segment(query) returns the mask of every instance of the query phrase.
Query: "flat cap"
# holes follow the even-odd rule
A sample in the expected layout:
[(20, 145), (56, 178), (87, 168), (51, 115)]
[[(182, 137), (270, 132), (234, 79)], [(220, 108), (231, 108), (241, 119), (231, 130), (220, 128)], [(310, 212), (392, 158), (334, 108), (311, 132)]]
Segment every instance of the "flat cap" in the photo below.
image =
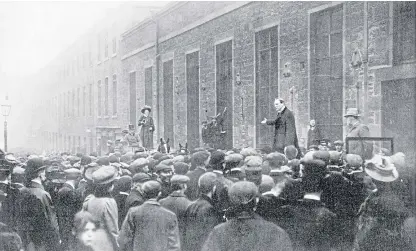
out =
[(138, 159), (137, 159), (131, 163), (129, 169), (131, 170), (135, 170), (139, 168), (142, 168), (148, 165), (149, 164), (149, 160), (148, 160), (144, 158), (140, 158)]
[(314, 159), (312, 160), (304, 161), (300, 162), (303, 164), (304, 168), (303, 167), (303, 172), (305, 176), (310, 175), (318, 175), (323, 176), (326, 172), (326, 163), (323, 161), (318, 159)]
[(172, 185), (173, 184), (186, 184), (188, 183), (190, 179), (189, 177), (185, 175), (180, 175), (176, 174), (172, 176), (170, 181)]
[(173, 163), (182, 162), (186, 161), (185, 160), (185, 157), (183, 155), (179, 155), (177, 156), (176, 156), (172, 159)]
[(279, 168), (279, 167), (287, 164), (287, 159), (285, 155), (277, 152), (273, 152), (275, 153), (271, 153), (266, 156), (266, 160), (267, 160), (269, 164), (272, 169), (275, 168)]
[(197, 152), (193, 154), (192, 155), (192, 160), (196, 163), (194, 164), (200, 165), (204, 163), (210, 156), (210, 154), (206, 151), (201, 151)]
[(109, 159), (109, 163), (119, 163), (119, 159), (116, 155), (113, 155), (109, 156), (108, 161)]
[(313, 158), (316, 159), (318, 159), (323, 161), (327, 164), (329, 164), (330, 156), (330, 155), (328, 151), (315, 151), (313, 154)]
[(257, 151), (253, 148), (249, 147), (245, 148), (243, 148), (240, 152), (241, 156), (242, 154), (244, 158), (248, 156), (254, 156), (258, 155)]
[(235, 183), (234, 183), (229, 190), (228, 195), (229, 193), (230, 202), (235, 205), (244, 205), (248, 203), (257, 197), (258, 192), (258, 188), (257, 187), (253, 182), (244, 181), (240, 181)]
[(46, 166), (44, 166), (43, 160), (40, 158), (35, 158), (37, 157), (29, 159), (26, 165), (25, 171), (25, 175), (33, 175), (37, 172), (41, 170), (46, 168)]
[(161, 191), (161, 184), (159, 182), (152, 180), (148, 181), (146, 181), (142, 186), (142, 190), (144, 194), (153, 194)]
[(233, 153), (228, 155), (225, 157), (225, 162), (228, 163), (240, 163), (243, 159), (243, 155), (237, 153)]
[(109, 158), (105, 156), (104, 157), (100, 157), (97, 161), (96, 163), (99, 165), (104, 166), (108, 166), (110, 162), (109, 163)]
[(197, 152), (204, 151), (205, 151), (205, 149), (201, 147), (200, 147), (193, 149), (191, 152), (191, 154), (193, 154)]
[(153, 159), (156, 160), (158, 160), (163, 156), (165, 155), (159, 152), (157, 152), (153, 155)]
[(114, 167), (110, 166), (102, 166), (92, 174), (92, 178), (95, 185), (96, 184), (102, 185), (103, 184), (107, 184), (113, 181), (118, 177), (118, 173), (116, 169)]
[(163, 164), (158, 164), (155, 168), (154, 172), (155, 170), (156, 174), (157, 172), (166, 171), (172, 171), (172, 168), (170, 166)]
[(143, 183), (152, 179), (151, 178), (147, 173), (143, 173), (139, 172), (141, 173), (136, 173), (133, 177), (132, 179), (133, 183)]
[(348, 154), (344, 156), (345, 160), (350, 167), (361, 167), (363, 163), (363, 161), (360, 155), (354, 154)]
[(162, 161), (160, 161), (160, 164), (163, 164), (168, 166), (172, 166), (173, 164), (173, 160), (169, 158), (170, 159), (166, 159)]
[(329, 151), (330, 158), (330, 162), (338, 161), (341, 157), (342, 153), (337, 151)]
[(268, 175), (264, 175), (264, 173), (262, 176), (261, 183), (259, 187), (259, 192), (262, 194), (266, 192), (271, 191), (271, 190), (275, 185), (274, 181), (272, 177)]
[(160, 163), (162, 162), (162, 161), (170, 159), (171, 158), (167, 155), (164, 155), (162, 156), (158, 159), (159, 164)]
[(180, 174), (185, 175), (189, 170), (189, 165), (187, 163), (181, 162), (177, 162), (173, 164), (174, 168), (174, 173), (176, 174)]
[(263, 162), (262, 158), (258, 156), (247, 156), (244, 161), (245, 166), (246, 166), (245, 170), (248, 171), (260, 171), (262, 170), (261, 166)]
[(77, 177), (81, 176), (81, 171), (79, 169), (75, 168), (70, 168), (65, 170), (64, 171), (65, 175), (68, 177)]
[(147, 153), (143, 152), (138, 152), (134, 154), (134, 158), (137, 158), (135, 159), (140, 158), (147, 158), (149, 155)]

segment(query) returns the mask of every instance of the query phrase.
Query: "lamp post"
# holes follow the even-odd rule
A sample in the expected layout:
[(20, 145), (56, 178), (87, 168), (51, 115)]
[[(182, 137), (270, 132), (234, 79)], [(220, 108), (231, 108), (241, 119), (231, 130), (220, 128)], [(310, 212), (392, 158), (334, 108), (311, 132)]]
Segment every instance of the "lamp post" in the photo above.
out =
[(5, 103), (1, 105), (1, 112), (4, 117), (4, 151), (7, 152), (7, 118), (9, 115), (10, 114), (11, 106), (8, 101), (8, 97), (7, 94), (5, 99), (6, 101)]

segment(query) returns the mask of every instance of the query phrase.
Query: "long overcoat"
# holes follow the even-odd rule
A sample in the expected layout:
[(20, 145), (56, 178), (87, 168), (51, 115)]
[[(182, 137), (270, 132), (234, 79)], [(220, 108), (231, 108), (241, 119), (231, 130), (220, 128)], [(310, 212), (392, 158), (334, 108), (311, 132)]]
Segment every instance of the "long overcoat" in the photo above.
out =
[(272, 120), (267, 120), (266, 123), (268, 125), (274, 125), (275, 129), (274, 140), (273, 145), (273, 149), (281, 153), (284, 153), (284, 148), (287, 146), (292, 145), (299, 149), (298, 140), (296, 132), (295, 119), (293, 114), (286, 106), (282, 112), (278, 114), (276, 119)]
[(128, 212), (125, 220), (121, 228), (119, 239), (120, 247), (120, 251), (131, 251), (135, 250), (148, 251), (177, 251), (181, 250), (179, 236), (177, 216), (174, 213), (160, 206), (160, 205), (157, 201), (149, 200), (140, 206), (131, 208)]
[(154, 121), (153, 123), (153, 118), (149, 116), (145, 117), (147, 116), (142, 115), (139, 119), (138, 127), (139, 126), (141, 126), (140, 135), (143, 147), (147, 148), (148, 149), (153, 149), (153, 134), (155, 130)]

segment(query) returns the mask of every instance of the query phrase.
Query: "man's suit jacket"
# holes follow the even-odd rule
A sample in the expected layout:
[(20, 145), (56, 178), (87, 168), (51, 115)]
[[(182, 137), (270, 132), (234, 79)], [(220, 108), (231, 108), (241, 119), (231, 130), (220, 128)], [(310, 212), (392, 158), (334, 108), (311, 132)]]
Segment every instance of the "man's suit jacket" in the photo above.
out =
[(284, 153), (284, 147), (291, 145), (295, 146), (300, 153), (296, 131), (295, 120), (293, 113), (286, 107), (285, 107), (282, 112), (278, 114), (276, 120), (267, 120), (266, 125), (275, 125), (275, 133), (274, 138), (273, 149), (281, 153)]
[[(372, 157), (372, 147), (370, 142), (366, 142), (350, 141), (349, 144), (348, 154), (356, 154), (360, 155), (363, 159), (368, 159)], [(349, 130), (346, 136), (347, 138), (350, 137), (369, 137), (369, 128), (365, 125), (358, 123), (351, 128)]]

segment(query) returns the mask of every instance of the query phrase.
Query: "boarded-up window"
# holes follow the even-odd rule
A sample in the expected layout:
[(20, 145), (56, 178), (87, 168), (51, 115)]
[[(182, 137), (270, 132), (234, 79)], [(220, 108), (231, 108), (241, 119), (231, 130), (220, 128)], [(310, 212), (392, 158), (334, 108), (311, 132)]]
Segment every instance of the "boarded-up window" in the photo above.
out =
[(217, 114), (223, 112), (225, 107), (229, 110), (225, 115), (223, 123), (223, 130), (225, 131), (225, 135), (222, 142), (218, 142), (219, 146), (226, 149), (231, 149), (233, 145), (233, 135), (232, 112), (233, 108), (232, 93), (232, 40), (216, 45), (216, 106)]
[(343, 35), (342, 24), (343, 16), (342, 5), (311, 14), (310, 41), (310, 45), (311, 63), (310, 67), (311, 75), (311, 100), (310, 104), (311, 110), (311, 118), (316, 120), (317, 126), (320, 130), (322, 136), (332, 141), (342, 138), (343, 126), (343, 93), (342, 80), (343, 74), (342, 33)]
[(394, 24), (393, 28), (394, 34), (393, 39), (394, 37), (394, 57), (394, 64), (399, 64), (409, 62), (414, 62), (416, 59), (416, 2), (394, 2)]
[(152, 99), (153, 95), (152, 84), (152, 67), (149, 67), (145, 69), (145, 104), (151, 107), (152, 107)]
[(200, 142), (199, 107), (199, 51), (197, 51), (186, 55), (186, 68), (187, 102), (187, 140), (189, 149), (193, 149), (199, 146)]
[(170, 145), (174, 146), (174, 138), (173, 115), (173, 59), (163, 63), (163, 93), (164, 115), (164, 137), (167, 141), (168, 137), (170, 140)]
[(260, 125), (260, 123), (264, 118), (273, 119), (277, 116), (273, 105), (274, 99), (278, 97), (278, 71), (279, 67), (278, 60), (278, 27), (275, 26), (270, 28), (257, 32), (255, 36), (256, 56), (256, 145), (258, 149), (265, 146), (271, 146), (273, 142), (274, 127)]

